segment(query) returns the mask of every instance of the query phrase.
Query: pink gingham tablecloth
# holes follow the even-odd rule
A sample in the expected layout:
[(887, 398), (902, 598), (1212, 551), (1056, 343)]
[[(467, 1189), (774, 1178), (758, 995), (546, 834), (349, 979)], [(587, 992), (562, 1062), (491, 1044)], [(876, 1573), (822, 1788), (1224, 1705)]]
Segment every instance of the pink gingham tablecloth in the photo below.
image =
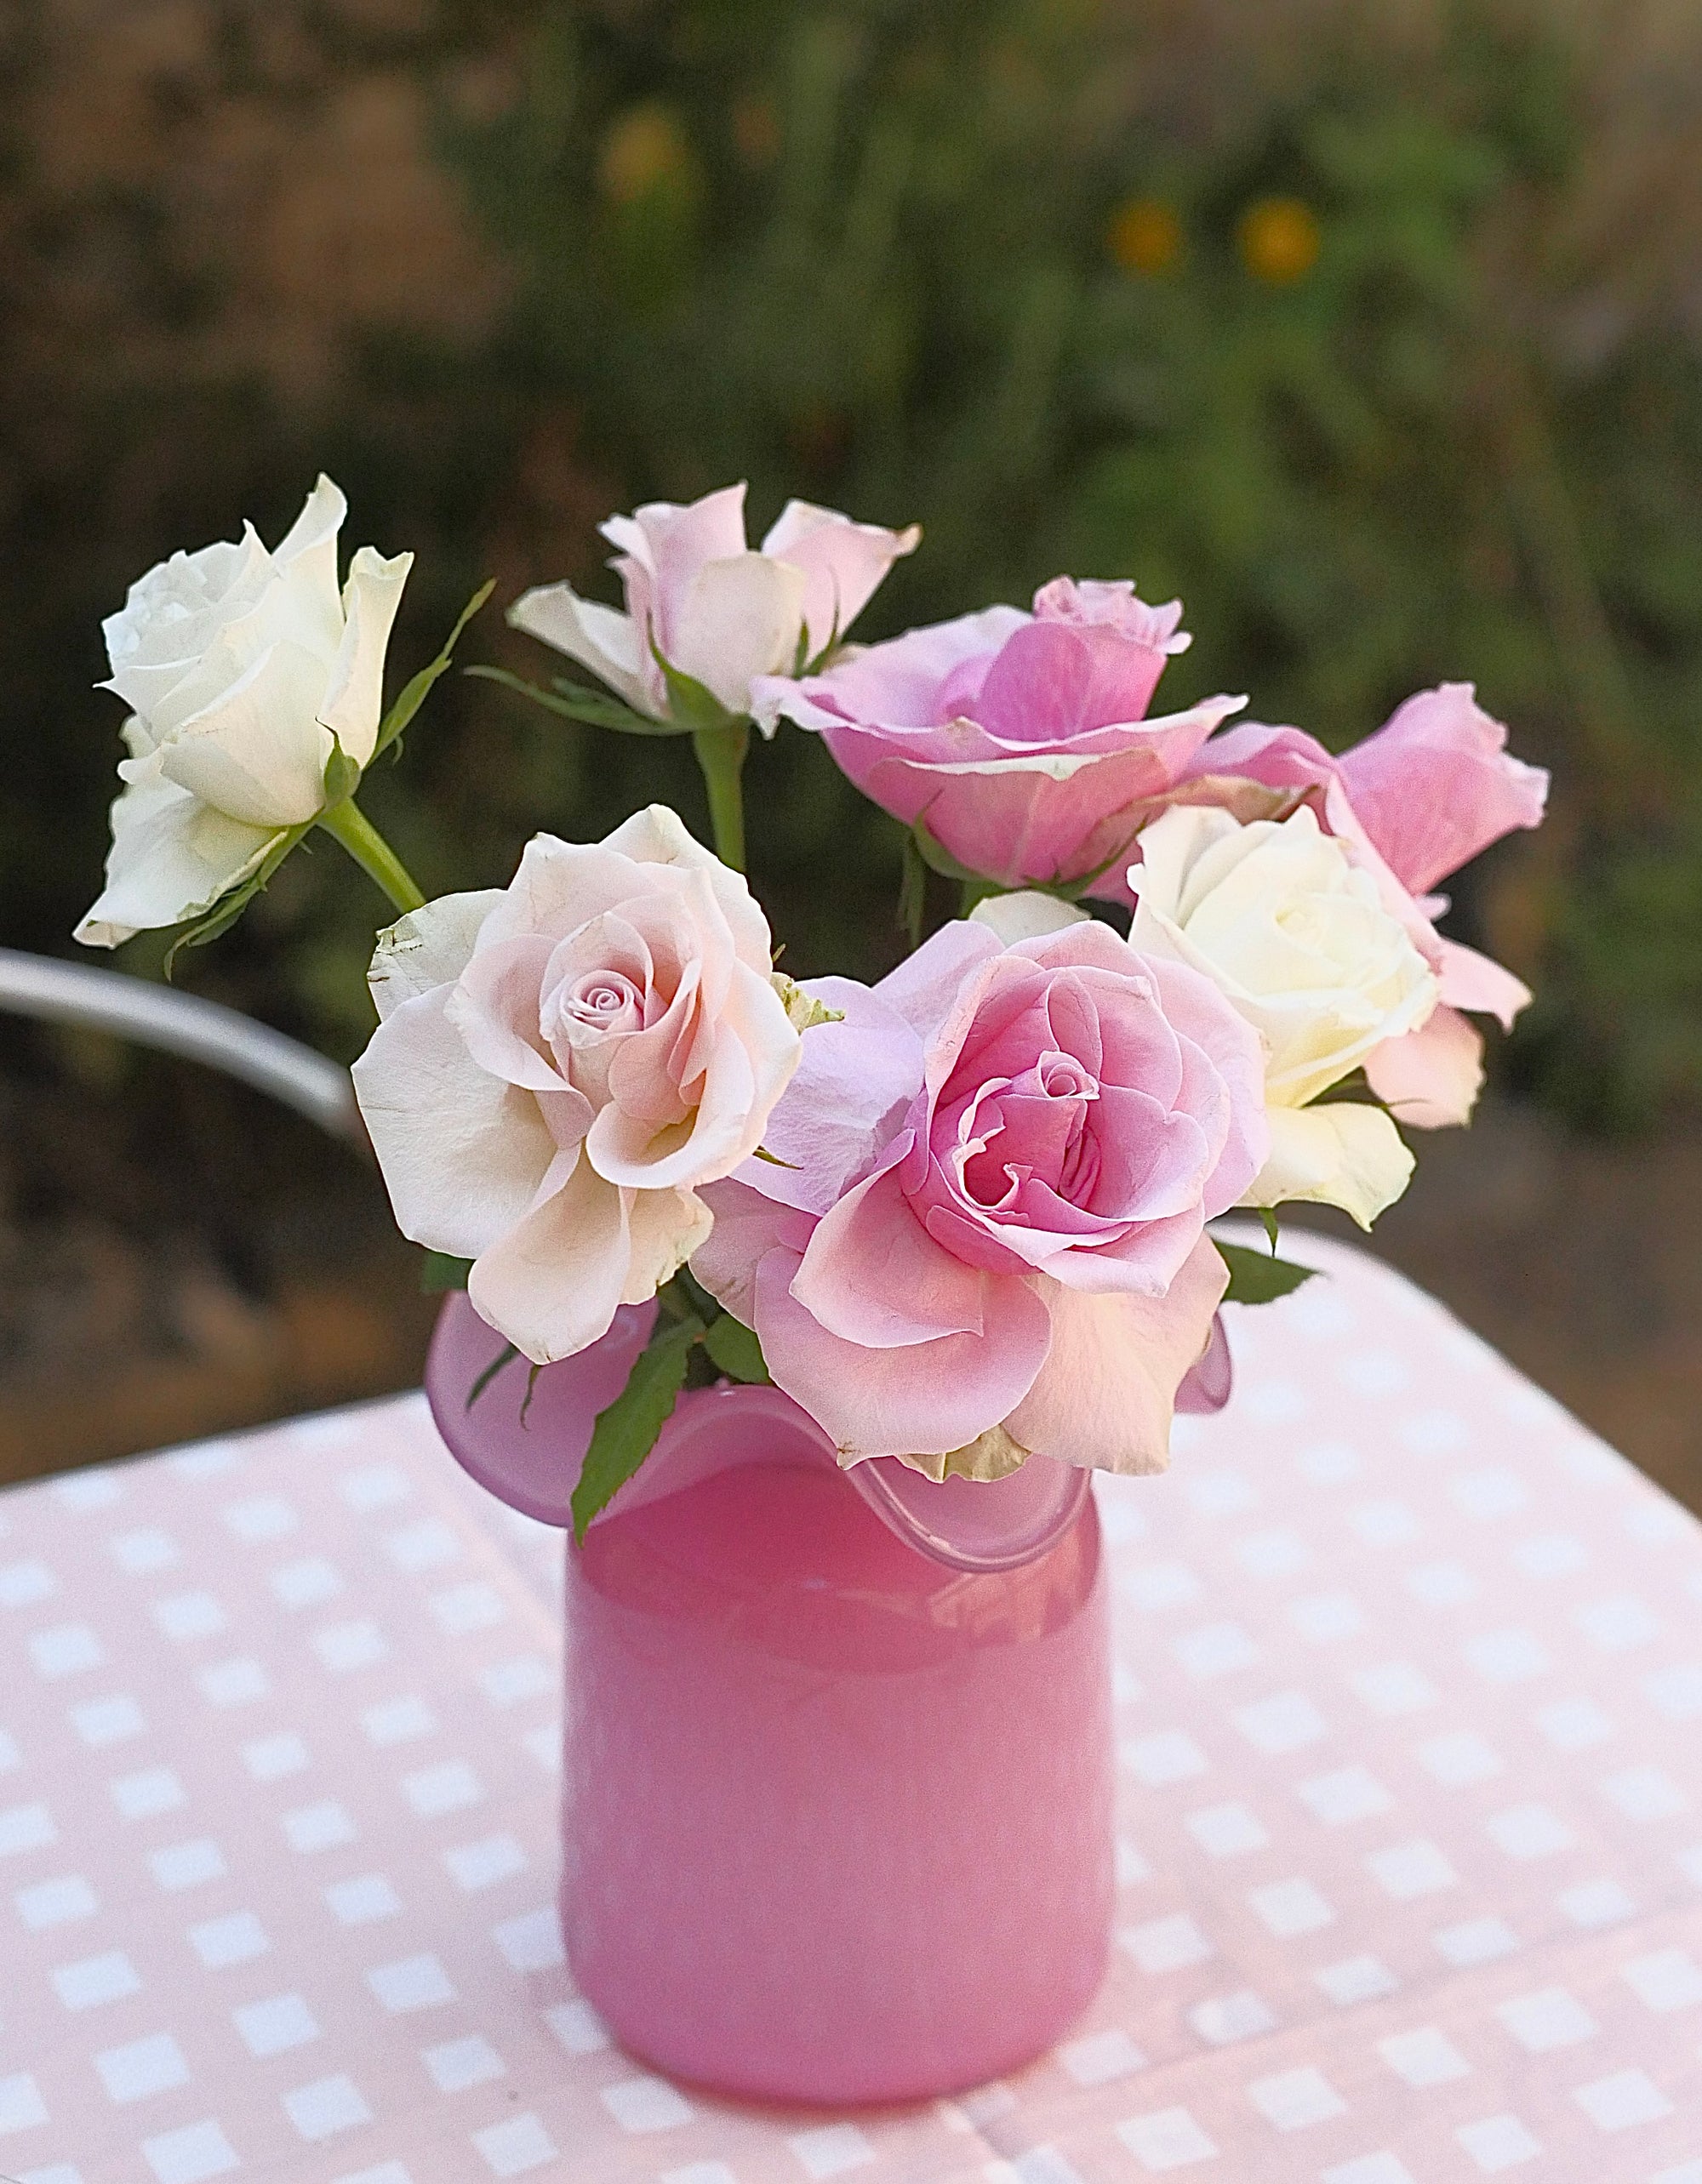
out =
[(1308, 1241), (1330, 1277), (1235, 1325), (1240, 1391), (1223, 1417), (1184, 1423), (1168, 1479), (1100, 1484), (1117, 1607), (1122, 1885), (1113, 1970), (1094, 2009), (1059, 2048), (1019, 2076), (951, 2101), (879, 2113), (754, 2113), (661, 2081), (617, 2050), (571, 1983), (556, 1927), (559, 1540), (486, 1502), (448, 1462), (414, 1396), (0, 1495), (0, 2170), (30, 2184), (466, 2184), (516, 2176), (586, 2184), (1460, 2184), (1505, 2175), (1540, 2184), (1702, 2184), (1702, 1534), (1693, 1522), (1419, 1292), (1362, 1257)]

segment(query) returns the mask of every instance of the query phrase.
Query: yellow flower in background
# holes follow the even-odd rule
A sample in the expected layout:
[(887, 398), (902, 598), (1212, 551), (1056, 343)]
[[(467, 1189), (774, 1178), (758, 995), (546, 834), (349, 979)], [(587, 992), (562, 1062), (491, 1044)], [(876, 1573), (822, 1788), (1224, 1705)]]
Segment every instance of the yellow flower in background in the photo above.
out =
[(1123, 271), (1156, 276), (1168, 271), (1180, 257), (1183, 243), (1182, 226), (1174, 208), (1162, 200), (1137, 197), (1126, 201), (1113, 214), (1106, 238), (1111, 258)]
[(612, 123), (604, 137), (597, 155), (597, 183), (603, 196), (615, 205), (639, 202), (660, 185), (688, 175), (693, 164), (692, 151), (679, 120), (667, 107), (657, 102), (647, 102), (627, 111)]
[(1302, 278), (1311, 270), (1319, 254), (1322, 240), (1320, 225), (1311, 208), (1301, 200), (1288, 197), (1271, 197), (1255, 201), (1242, 215), (1237, 231), (1240, 251), (1246, 267), (1254, 277), (1271, 285), (1288, 285)]

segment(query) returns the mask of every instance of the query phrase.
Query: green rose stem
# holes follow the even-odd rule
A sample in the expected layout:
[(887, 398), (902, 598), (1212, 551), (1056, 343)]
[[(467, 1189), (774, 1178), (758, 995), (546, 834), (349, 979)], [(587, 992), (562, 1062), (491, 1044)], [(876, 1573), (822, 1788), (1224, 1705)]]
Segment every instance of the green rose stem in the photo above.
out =
[(426, 898), (387, 842), (350, 798), (332, 805), (320, 815), (317, 824), (332, 836), (386, 896), (399, 913), (424, 908)]
[(728, 725), (694, 729), (693, 745), (706, 784), (715, 851), (725, 864), (742, 873), (745, 862), (742, 773), (750, 743), (750, 722), (740, 719)]

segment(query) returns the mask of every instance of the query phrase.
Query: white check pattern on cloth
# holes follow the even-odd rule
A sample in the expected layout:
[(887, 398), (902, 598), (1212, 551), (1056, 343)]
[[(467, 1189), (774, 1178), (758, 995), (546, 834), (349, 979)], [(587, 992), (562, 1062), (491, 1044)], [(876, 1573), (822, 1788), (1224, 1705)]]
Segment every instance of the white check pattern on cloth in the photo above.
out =
[(1012, 2081), (917, 2109), (853, 2114), (755, 2113), (663, 2081), (619, 2051), (571, 1983), (556, 1925), (560, 1540), (482, 1497), (445, 1456), (414, 1397), (0, 1495), (0, 2170), (30, 2184), (460, 2184), (521, 2176), (568, 2184), (1135, 2184), (1156, 2175), (1226, 2184), (1702, 2184), (1702, 1530), (1427, 1300), (1358, 1254), (1306, 1240), (1332, 1277), (1235, 1323), (1240, 1390), (1222, 1417), (1182, 1422), (1166, 1480), (1099, 1483), (1117, 1609), (1121, 1886), (1113, 1971), (1094, 2008), (1054, 2053)]

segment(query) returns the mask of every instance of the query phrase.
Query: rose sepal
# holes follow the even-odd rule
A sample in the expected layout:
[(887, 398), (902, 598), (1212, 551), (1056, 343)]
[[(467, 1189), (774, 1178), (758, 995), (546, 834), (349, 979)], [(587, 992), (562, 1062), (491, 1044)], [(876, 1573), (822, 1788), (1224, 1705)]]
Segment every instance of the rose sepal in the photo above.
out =
[(563, 718), (619, 733), (648, 737), (675, 737), (692, 732), (688, 722), (642, 713), (611, 693), (570, 678), (554, 678), (549, 691), (509, 670), (481, 664), (465, 670), (469, 676), (498, 684)]

